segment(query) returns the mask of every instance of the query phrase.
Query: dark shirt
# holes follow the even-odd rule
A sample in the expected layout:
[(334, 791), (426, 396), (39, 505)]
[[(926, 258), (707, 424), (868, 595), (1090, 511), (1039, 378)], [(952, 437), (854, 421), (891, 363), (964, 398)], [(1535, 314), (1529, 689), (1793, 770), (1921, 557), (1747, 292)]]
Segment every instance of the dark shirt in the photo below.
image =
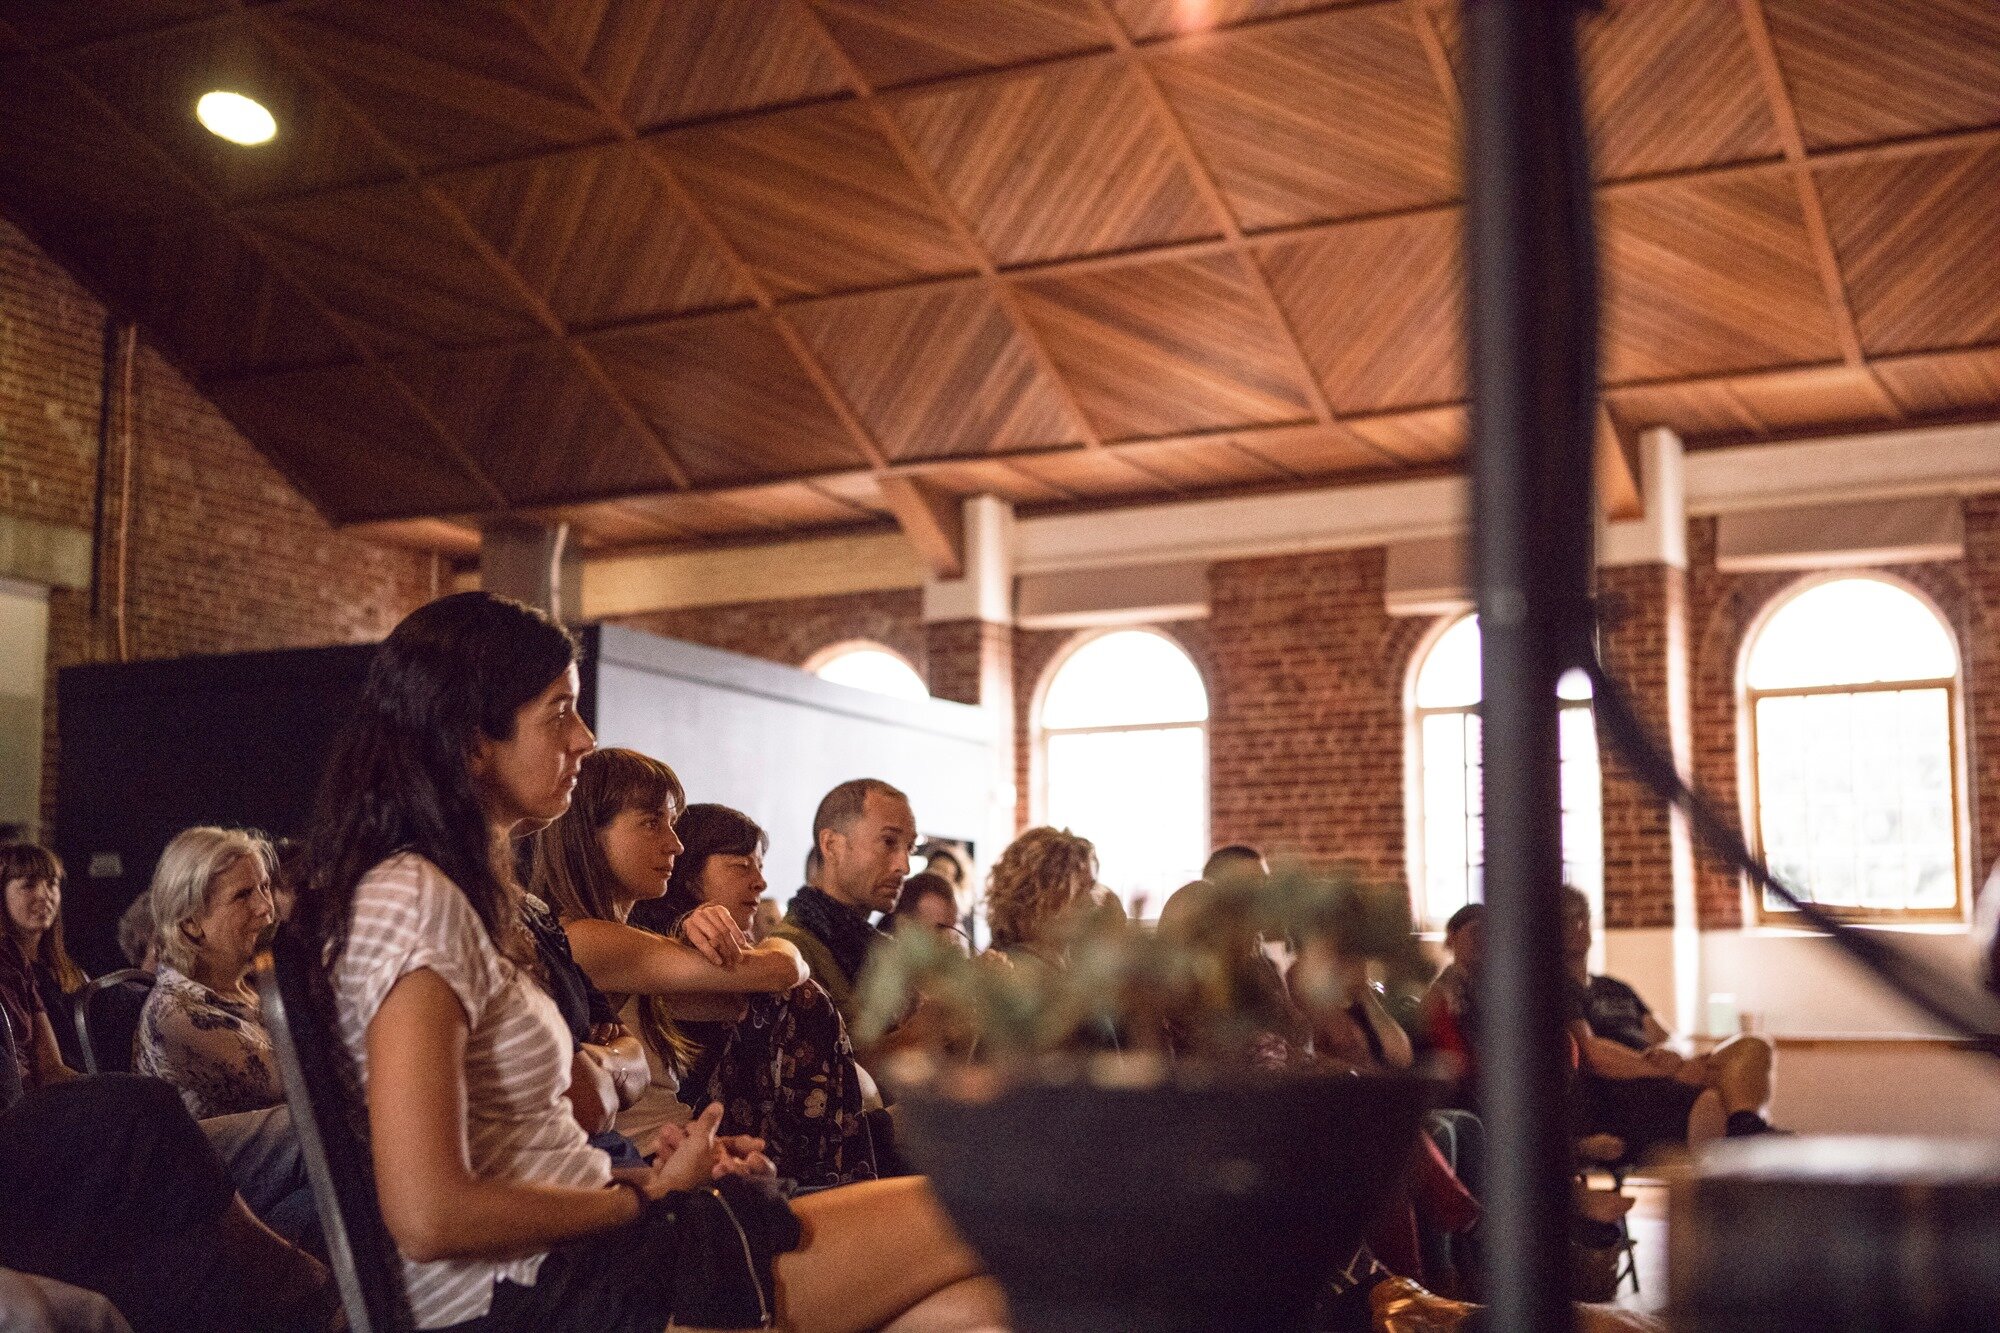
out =
[(74, 995), (65, 991), (53, 970), (39, 961), (33, 964), (33, 974), (45, 1010), (49, 1015), (64, 1062), (70, 1068), (82, 1072), (86, 1067), (74, 1019)]
[(23, 1088), (32, 1088), (38, 1085), (34, 1053), (36, 1042), (37, 1018), (46, 1011), (30, 966), (10, 939), (0, 939), (0, 1019), (5, 1021), (10, 1031)]
[(1639, 1051), (1647, 1050), (1654, 1044), (1647, 1037), (1647, 1022), (1652, 1012), (1635, 990), (1627, 984), (1607, 976), (1591, 976), (1581, 995), (1582, 1015), (1594, 1035)]
[(607, 999), (575, 962), (565, 931), (551, 910), (540, 899), (528, 897), (523, 904), (523, 917), (535, 941), (544, 976), (544, 987), (554, 1001), (577, 1046), (588, 1044), (592, 1029), (618, 1021)]

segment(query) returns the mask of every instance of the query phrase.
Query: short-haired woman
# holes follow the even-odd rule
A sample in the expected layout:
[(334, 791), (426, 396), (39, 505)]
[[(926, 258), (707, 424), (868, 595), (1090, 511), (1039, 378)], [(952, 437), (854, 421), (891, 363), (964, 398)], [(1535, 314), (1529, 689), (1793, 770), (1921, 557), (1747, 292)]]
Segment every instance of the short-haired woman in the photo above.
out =
[(161, 959), (157, 980), (142, 1009), (135, 1041), (134, 1072), (161, 1077), (176, 1087), (193, 1116), (202, 1120), (281, 1104), (285, 1095), (270, 1036), (263, 1023), (250, 973), (276, 915), (269, 880), (274, 859), (269, 841), (256, 832), (205, 826), (187, 829), (173, 839), (162, 854), (149, 889)]
[(481, 592), (435, 601), (403, 620), (376, 652), (354, 719), (330, 759), (308, 841), (294, 929), (327, 965), (315, 975), (364, 1099), (375, 1186), (418, 1329), (657, 1332), (668, 1326), (860, 1330), (920, 1312), (928, 1328), (972, 1328), (996, 1322), (996, 1297), (918, 1179), (868, 1182), (782, 1204), (757, 1185), (771, 1170), (755, 1142), (717, 1136), (718, 1107), (662, 1137), (654, 1166), (615, 1173), (606, 1155), (589, 1146), (565, 1099), (572, 1068), (570, 1037), (554, 1004), (536, 983), (509, 845), (514, 836), (562, 817), (593, 736), (578, 714), (574, 640), (536, 611)]

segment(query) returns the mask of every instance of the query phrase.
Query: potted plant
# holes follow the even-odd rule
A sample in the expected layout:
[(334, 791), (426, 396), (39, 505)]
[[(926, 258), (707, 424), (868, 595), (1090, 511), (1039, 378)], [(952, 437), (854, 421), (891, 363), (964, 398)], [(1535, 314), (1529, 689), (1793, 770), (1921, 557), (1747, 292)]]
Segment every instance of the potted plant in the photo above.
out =
[(1026, 1333), (1308, 1329), (1318, 1292), (1355, 1256), (1361, 1237), (1408, 1166), (1427, 1092), (1419, 1079), (1363, 1076), (1295, 1058), (1298, 1016), (1259, 943), (1268, 938), (1300, 943), (1293, 993), (1307, 1007), (1334, 1000), (1334, 954), (1409, 965), (1416, 950), (1403, 895), (1297, 869), (1188, 889), (1156, 930), (1128, 925), (1115, 910), (1079, 913), (1060, 934), (1053, 962), (1013, 965), (968, 957), (935, 934), (907, 929), (879, 949), (865, 974), (858, 1039), (876, 1040), (921, 996), (927, 1022), (956, 1034), (949, 1050), (892, 1060), (883, 1071), (899, 1092), (898, 1127), (955, 1223), (1007, 1291), (1014, 1326)]

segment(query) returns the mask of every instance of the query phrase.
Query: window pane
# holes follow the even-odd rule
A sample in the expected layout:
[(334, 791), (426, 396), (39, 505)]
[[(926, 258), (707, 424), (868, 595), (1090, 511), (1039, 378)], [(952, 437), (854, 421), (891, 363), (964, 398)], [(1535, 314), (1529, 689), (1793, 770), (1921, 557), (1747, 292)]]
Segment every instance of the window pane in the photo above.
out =
[(1791, 598), (1774, 613), (1759, 632), (1747, 662), (1747, 685), (1756, 690), (1949, 678), (1957, 672), (1957, 657), (1950, 634), (1934, 612), (1916, 596), (1884, 580), (1856, 577), (1818, 584)]
[(1208, 699), (1201, 677), (1184, 651), (1166, 637), (1150, 631), (1130, 630), (1103, 635), (1084, 644), (1065, 661), (1050, 684), (1042, 706), (1041, 725), (1046, 728), (1102, 727), (1171, 722), (1198, 722), (1208, 718)]
[(839, 684), (907, 699), (929, 698), (926, 685), (906, 661), (885, 649), (862, 647), (843, 652), (821, 664), (814, 673), (822, 679)]
[[(1460, 905), (1483, 898), (1483, 791), (1479, 715), (1469, 709), (1419, 713), (1416, 718), (1421, 811), (1422, 913), (1430, 925), (1441, 925)], [(1591, 897), (1593, 904), (1601, 904), (1603, 883), (1602, 787), (1593, 716), (1586, 704), (1572, 704), (1559, 714), (1560, 771), (1565, 877)]]
[(1047, 737), (1047, 822), (1089, 838), (1097, 846), (1101, 879), (1133, 910), (1143, 901), (1148, 915), (1155, 915), (1168, 894), (1198, 875), (1207, 854), (1207, 799), (1204, 731), (1198, 725), (1145, 731), (1056, 733)]
[[(1754, 705), (1759, 813), (1765, 854), (1778, 877), (1803, 897), (1826, 904), (1878, 910), (1951, 909), (1957, 901), (1948, 691), (1932, 688), (1756, 699)], [(1783, 906), (1767, 896), (1767, 909)]]

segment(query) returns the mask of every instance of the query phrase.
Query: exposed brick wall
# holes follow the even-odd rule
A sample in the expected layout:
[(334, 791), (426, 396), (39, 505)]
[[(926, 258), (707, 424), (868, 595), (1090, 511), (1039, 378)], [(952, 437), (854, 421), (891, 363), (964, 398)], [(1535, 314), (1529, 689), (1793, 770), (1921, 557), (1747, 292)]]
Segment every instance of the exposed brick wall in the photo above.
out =
[[(430, 558), (337, 533), (215, 409), (142, 342), (134, 366), (132, 485), (125, 559), (126, 648), (132, 659), (281, 648), (376, 639), (433, 594), (437, 572)], [(101, 305), (9, 224), (0, 220), (0, 514), (88, 530), (93, 522), (104, 317)], [(116, 658), (112, 583), (93, 617), (88, 593), (57, 590), (50, 598), (49, 673), (44, 759), (44, 822), (53, 819), (56, 672), (68, 665)], [(114, 454), (104, 566), (112, 569), (122, 456)]]
[(1400, 880), (1406, 875), (1405, 848), (1403, 685), (1412, 655), (1431, 624), (1420, 619), (1389, 616), (1384, 607), (1384, 552), (1378, 548), (1224, 563), (1211, 568), (1212, 708), (1210, 730), (1213, 842), (1239, 841), (1349, 863), (1363, 876)]
[[(1604, 610), (1599, 647), (1607, 670), (1628, 689), (1636, 712), (1654, 737), (1670, 743), (1683, 766), (1688, 760), (1690, 722), (1685, 669), (1687, 580), (1683, 571), (1658, 563), (1600, 569), (1597, 584)], [(1674, 887), (1677, 854), (1684, 857), (1668, 805), (1637, 783), (1611, 747), (1601, 743), (1605, 925), (1610, 928), (1671, 927), (1675, 916)]]
[(928, 681), (926, 629), (922, 617), (922, 593), (917, 589), (826, 596), (782, 602), (740, 603), (615, 618), (610, 623), (797, 666), (827, 647), (847, 640), (866, 639), (881, 643), (905, 657)]
[[(1972, 789), (1963, 794), (1969, 814), (1970, 854), (1975, 888), (2000, 844), (2000, 640), (2000, 503), (1983, 496), (1965, 503), (1967, 558), (1962, 562), (1923, 562), (1885, 567), (1927, 595), (1948, 620), (1963, 657), (1963, 712)], [(1809, 575), (1786, 572), (1732, 574), (1715, 566), (1716, 522), (1697, 518), (1689, 527), (1689, 588), (1694, 754), (1697, 781), (1724, 812), (1741, 814), (1743, 797), (1739, 782), (1738, 670), (1748, 630), (1773, 601)], [(1696, 883), (1699, 922), (1705, 930), (1742, 925), (1745, 905), (1740, 880), (1710, 854), (1698, 852)]]

